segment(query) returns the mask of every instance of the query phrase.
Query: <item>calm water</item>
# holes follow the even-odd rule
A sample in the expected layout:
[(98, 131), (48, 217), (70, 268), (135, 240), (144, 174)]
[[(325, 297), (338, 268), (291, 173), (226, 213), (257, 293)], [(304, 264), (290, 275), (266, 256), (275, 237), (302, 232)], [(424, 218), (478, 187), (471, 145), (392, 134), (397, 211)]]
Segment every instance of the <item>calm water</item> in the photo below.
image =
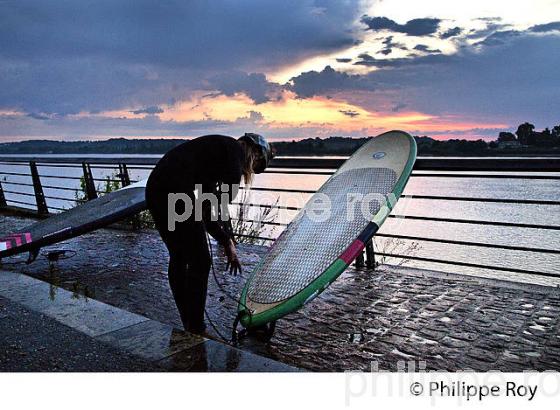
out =
[[(560, 230), (516, 228), (391, 218), (382, 226), (381, 233), (399, 234), (418, 237), (477, 242), (560, 250)], [(479, 247), (434, 243), (425, 241), (387, 240), (376, 238), (376, 245), (379, 250), (422, 257), (523, 269), (560, 275), (560, 256), (551, 254), (494, 249)], [(429, 177), (412, 177), (405, 191), (406, 195), (460, 196), (469, 197), (547, 200), (560, 201), (560, 181), (511, 179)], [(560, 226), (560, 206), (546, 205), (499, 204), (402, 198), (392, 214), (448, 218), (469, 219)], [(560, 284), (560, 280), (529, 275), (456, 266), (430, 262), (408, 261), (407, 266), (551, 285)], [(312, 190), (317, 190), (328, 176), (266, 174), (256, 176), (253, 186)], [(68, 188), (79, 188), (79, 180), (53, 178), (42, 175), (81, 177), (81, 168), (67, 168), (39, 166), (42, 183), (46, 186), (62, 186)], [(31, 177), (0, 174), (7, 200), (33, 203), (32, 188), (27, 186), (16, 186), (9, 183), (31, 183)], [(303, 206), (310, 195), (285, 193), (275, 194), (252, 191), (250, 202), (274, 204), (277, 200), (283, 206)], [(46, 199), (49, 207), (68, 208), (74, 205), (75, 196), (73, 192), (59, 189), (45, 188), (45, 195), (69, 199)], [(30, 169), (25, 165), (0, 164), (0, 173), (28, 173)], [(280, 211), (271, 216), (276, 222), (288, 223), (297, 211)], [(94, 177), (101, 179), (113, 174), (111, 170), (94, 168)], [(148, 170), (131, 170), (131, 179), (147, 178)], [(261, 235), (275, 237), (282, 231), (281, 227), (267, 228)], [(385, 262), (397, 264), (404, 262), (393, 258)], [(106, 158), (123, 156), (101, 155)], [(253, 208), (253, 218), (258, 210)], [(99, 182), (100, 189), (104, 183)]]

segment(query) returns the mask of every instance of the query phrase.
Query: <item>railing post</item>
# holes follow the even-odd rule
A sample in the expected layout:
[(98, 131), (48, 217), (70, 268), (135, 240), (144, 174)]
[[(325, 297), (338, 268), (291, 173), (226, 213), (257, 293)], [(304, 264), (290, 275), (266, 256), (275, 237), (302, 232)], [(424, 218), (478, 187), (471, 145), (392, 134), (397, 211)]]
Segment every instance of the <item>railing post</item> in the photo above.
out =
[(92, 173), (90, 164), (83, 162), (82, 164), (86, 195), (86, 199), (89, 201), (97, 198), (98, 197)]
[(361, 252), (360, 253), (357, 257), (355, 261), (355, 267), (358, 268), (363, 268), (364, 266), (364, 254), (365, 253)]
[(375, 269), (375, 253), (373, 245), (373, 239), (372, 239), (366, 243), (366, 267), (371, 269)]
[(37, 166), (35, 161), (30, 161), (30, 168), (32, 179), (38, 214), (42, 215), (46, 215), (49, 213), (47, 205), (45, 199), (38, 171)]
[(4, 192), (2, 186), (1, 181), (0, 184), (0, 209), (2, 208), (6, 208), (7, 206), (7, 204)]
[(123, 164), (119, 164), (119, 173), (118, 175), (121, 181), (122, 188), (123, 187), (130, 185), (130, 178), (126, 164), (122, 163)]

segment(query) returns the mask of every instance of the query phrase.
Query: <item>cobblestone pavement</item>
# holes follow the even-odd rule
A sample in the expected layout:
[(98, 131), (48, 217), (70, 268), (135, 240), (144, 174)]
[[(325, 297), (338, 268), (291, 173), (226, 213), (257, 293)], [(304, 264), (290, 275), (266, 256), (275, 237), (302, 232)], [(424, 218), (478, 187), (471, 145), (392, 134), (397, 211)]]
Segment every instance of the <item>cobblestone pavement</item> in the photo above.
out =
[[(468, 370), (487, 371), (560, 370), (560, 290), (552, 287), (533, 286), (496, 280), (479, 280), (471, 277), (405, 268), (386, 267), (377, 271), (349, 269), (318, 298), (298, 312), (278, 321), (274, 338), (267, 344), (249, 339), (243, 340), (241, 347), (295, 366), (320, 371), (368, 370), (374, 365), (381, 370), (398, 370), (405, 362), (415, 361), (417, 366), (447, 371)], [(180, 323), (168, 286), (166, 273), (167, 255), (164, 247), (154, 231), (134, 232), (105, 229), (52, 247), (77, 250), (77, 256), (50, 266), (43, 256), (31, 265), (4, 265), (4, 269), (15, 269), (101, 301), (177, 327)], [(223, 258), (217, 250), (215, 263), (217, 278), (229, 295), (238, 296), (248, 274), (266, 248), (254, 246), (240, 246), (240, 253), (245, 269), (242, 277), (232, 277), (223, 273)], [(208, 314), (222, 334), (229, 335), (235, 312), (235, 302), (223, 294), (211, 278), (209, 286)], [(24, 226), (32, 221), (22, 218), (4, 217), (0, 229), (5, 233)]]

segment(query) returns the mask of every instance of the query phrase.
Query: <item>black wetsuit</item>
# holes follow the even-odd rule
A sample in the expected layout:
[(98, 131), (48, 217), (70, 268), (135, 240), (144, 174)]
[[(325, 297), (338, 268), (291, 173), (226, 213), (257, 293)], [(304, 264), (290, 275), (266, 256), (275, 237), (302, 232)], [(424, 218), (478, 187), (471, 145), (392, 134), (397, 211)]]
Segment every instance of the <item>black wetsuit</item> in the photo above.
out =
[[(189, 195), (194, 204), (194, 186), (201, 183), (203, 192), (209, 193), (216, 192), (216, 187), (220, 184), (240, 184), (244, 155), (242, 147), (234, 138), (220, 135), (207, 135), (184, 143), (170, 150), (158, 163), (149, 177), (146, 189), (147, 204), (159, 232), (169, 251), (170, 257), (168, 274), (171, 289), (185, 329), (199, 331), (204, 330), (204, 309), (206, 301), (207, 285), (211, 262), (206, 235), (206, 230), (222, 245), (226, 244), (231, 237), (219, 221), (212, 221), (210, 217), (211, 206), (209, 201), (203, 201), (203, 221), (197, 220), (193, 214), (187, 221), (176, 223), (174, 232), (168, 229), (168, 193), (181, 193)], [(184, 210), (184, 202), (179, 200), (176, 204), (176, 214), (182, 214)], [(229, 189), (230, 193), (229, 202), (236, 192)]]

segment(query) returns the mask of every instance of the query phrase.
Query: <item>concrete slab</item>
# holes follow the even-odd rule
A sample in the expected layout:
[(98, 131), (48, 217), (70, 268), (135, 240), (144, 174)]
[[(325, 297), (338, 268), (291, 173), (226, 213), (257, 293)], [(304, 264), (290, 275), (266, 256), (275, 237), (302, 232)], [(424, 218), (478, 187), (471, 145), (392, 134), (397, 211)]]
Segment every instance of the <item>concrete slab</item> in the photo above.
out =
[[(0, 295), (35, 311), (48, 316), (70, 327), (80, 331), (90, 336), (96, 336), (130, 326), (148, 320), (146, 318), (100, 302), (82, 297), (71, 292), (15, 272), (6, 272), (0, 271), (0, 275), (3, 279), (3, 284), (0, 288)], [(7, 285), (11, 279), (12, 286)]]
[(156, 363), (140, 358), (123, 350), (98, 341), (51, 318), (27, 308), (8, 299), (0, 297), (0, 372), (38, 372), (43, 371), (54, 372), (58, 371), (77, 372), (138, 372), (163, 371)]
[[(92, 348), (103, 362), (105, 355), (111, 358), (121, 352), (126, 353), (126, 359), (117, 369), (140, 369), (146, 371), (214, 371), (218, 372), (233, 371), (249, 372), (268, 371), (296, 371), (297, 369), (251, 353), (245, 352), (224, 344), (182, 331), (173, 327), (71, 292), (19, 273), (0, 271), (0, 309), (3, 304), (25, 312), (25, 316), (0, 311), (0, 345), (20, 346), (21, 354), (36, 358), (21, 365), (11, 356), (9, 351), (4, 352), (6, 366), (0, 365), (0, 370), (61, 370), (78, 369), (87, 371), (91, 361), (86, 350)], [(57, 350), (61, 349), (75, 354), (60, 353), (60, 358), (46, 358), (40, 353), (47, 348)], [(113, 369), (110, 363), (91, 365), (91, 370)], [(132, 357), (138, 357), (138, 365), (134, 365)], [(80, 351), (87, 357), (81, 361)], [(32, 320), (35, 325), (24, 327)]]
[(133, 325), (120, 330), (104, 334), (96, 338), (96, 339), (119, 347), (141, 357), (152, 360), (160, 360), (177, 353), (191, 348), (202, 343), (207, 339), (172, 327), (172, 326), (151, 320), (147, 320), (138, 324)]
[(158, 362), (159, 365), (169, 371), (188, 372), (293, 372), (298, 371), (298, 369), (276, 361), (211, 340), (208, 340), (203, 343), (197, 345), (190, 349), (182, 351)]

